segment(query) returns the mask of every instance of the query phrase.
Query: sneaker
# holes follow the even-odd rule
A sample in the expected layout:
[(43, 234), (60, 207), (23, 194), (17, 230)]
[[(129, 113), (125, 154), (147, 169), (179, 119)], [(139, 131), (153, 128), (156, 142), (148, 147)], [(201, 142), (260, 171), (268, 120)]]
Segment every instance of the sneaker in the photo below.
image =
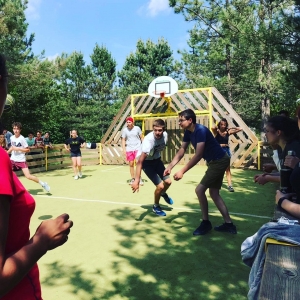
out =
[(234, 190), (232, 186), (228, 186), (228, 190), (231, 192), (234, 192)]
[(43, 188), (48, 192), (50, 192), (50, 187), (45, 181), (42, 185)]
[(173, 198), (170, 198), (167, 194), (166, 192), (165, 194), (161, 195), (164, 199), (166, 202), (167, 203), (171, 205), (174, 203), (172, 199)]
[(196, 229), (193, 233), (193, 235), (204, 235), (209, 232), (212, 228), (212, 225), (210, 221), (206, 222), (203, 221), (199, 224), (201, 225), (197, 228)]
[(162, 210), (160, 206), (159, 205), (157, 206), (153, 206), (153, 211), (156, 215), (161, 216), (166, 216), (166, 213), (163, 211)]
[(139, 185), (143, 186), (144, 184), (144, 182), (141, 178), (139, 184)]
[(132, 178), (129, 183), (130, 186), (135, 180), (136, 179)]
[(214, 230), (222, 232), (227, 232), (233, 234), (237, 234), (237, 230), (235, 225), (231, 223), (228, 223), (231, 224), (233, 225), (227, 225), (229, 224), (227, 223), (223, 223), (222, 225), (214, 227)]
[(77, 174), (75, 177), (74, 175), (74, 179), (77, 180), (79, 180), (77, 179), (79, 178)]
[(82, 178), (82, 172), (79, 172), (78, 175), (79, 178)]

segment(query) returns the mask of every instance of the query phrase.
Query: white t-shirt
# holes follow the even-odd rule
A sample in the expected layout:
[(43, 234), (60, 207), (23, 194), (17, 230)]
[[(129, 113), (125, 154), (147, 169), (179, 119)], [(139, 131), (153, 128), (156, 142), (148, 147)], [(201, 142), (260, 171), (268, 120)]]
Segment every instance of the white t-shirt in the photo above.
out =
[[(22, 149), (27, 148), (28, 148), (28, 145), (24, 137), (21, 134), (17, 139), (14, 135), (10, 137), (11, 145)], [(24, 162), (26, 161), (25, 152), (17, 151), (13, 151), (12, 150), (10, 159), (13, 161), (18, 162)]]
[(141, 141), (140, 137), (142, 133), (142, 132), (140, 128), (141, 127), (135, 126), (131, 129), (128, 129), (128, 127), (126, 127), (122, 130), (122, 134), (121, 137), (126, 139), (126, 151), (133, 151), (140, 150), (141, 145)]
[[(143, 139), (141, 152), (145, 153), (148, 155), (145, 160), (151, 160), (156, 159), (161, 157), (160, 153), (166, 146), (168, 137), (167, 132), (163, 132), (163, 135), (161, 139), (156, 139), (153, 132), (151, 132), (146, 135), (144, 139)], [(141, 153), (138, 153), (137, 156), (140, 156)]]

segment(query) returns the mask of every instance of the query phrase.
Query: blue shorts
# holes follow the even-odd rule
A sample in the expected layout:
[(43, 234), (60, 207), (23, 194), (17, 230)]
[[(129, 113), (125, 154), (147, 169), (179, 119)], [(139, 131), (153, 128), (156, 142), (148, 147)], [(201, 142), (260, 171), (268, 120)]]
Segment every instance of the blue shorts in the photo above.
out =
[(144, 160), (142, 168), (144, 172), (147, 176), (154, 184), (156, 186), (170, 177), (169, 175), (165, 176), (163, 176), (164, 170), (165, 172), (165, 167), (162, 161), (161, 162), (161, 158), (157, 158), (159, 159), (149, 160)]
[(70, 153), (71, 157), (81, 157), (82, 156), (80, 151), (78, 152), (72, 152)]
[(231, 156), (231, 152), (229, 147), (228, 146), (226, 147), (222, 147), (223, 151), (224, 149), (225, 151), (230, 158)]

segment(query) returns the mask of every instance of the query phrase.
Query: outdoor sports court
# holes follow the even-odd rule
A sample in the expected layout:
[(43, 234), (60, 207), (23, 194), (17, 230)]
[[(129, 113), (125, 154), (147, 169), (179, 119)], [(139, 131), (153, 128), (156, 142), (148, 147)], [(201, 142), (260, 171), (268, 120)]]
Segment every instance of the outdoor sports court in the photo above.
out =
[[(237, 235), (212, 231), (204, 236), (193, 236), (192, 232), (199, 225), (201, 217), (198, 201), (194, 192), (196, 186), (204, 174), (206, 167), (196, 166), (187, 172), (181, 181), (173, 183), (168, 192), (175, 202), (173, 206), (168, 206), (162, 198), (161, 205), (167, 216), (159, 217), (152, 213), (154, 185), (148, 181), (140, 188), (140, 192), (134, 195), (126, 181), (129, 177), (129, 169), (127, 165), (117, 166), (107, 165), (103, 166), (87, 166), (83, 168), (83, 179), (74, 180), (71, 168), (38, 174), (39, 178), (47, 182), (51, 187), (51, 194), (47, 195), (39, 185), (23, 177), (19, 178), (36, 200), (36, 209), (31, 221), (31, 234), (42, 220), (54, 217), (66, 212), (74, 222), (68, 241), (65, 245), (49, 252), (39, 261), (43, 298), (47, 300), (77, 300), (113, 299), (111, 300), (166, 299), (190, 300), (195, 299), (246, 299), (248, 288), (247, 282), (250, 269), (241, 262), (240, 245), (248, 236), (252, 235), (271, 218), (274, 207), (274, 185), (259, 186), (253, 182), (253, 176), (260, 171), (232, 169), (235, 192), (231, 193), (226, 190), (226, 178), (221, 193), (227, 205), (232, 218), (238, 229)], [(213, 203), (208, 196), (211, 222), (213, 226), (222, 224), (223, 220)], [(173, 171), (173, 175), (180, 167), (176, 166)]]

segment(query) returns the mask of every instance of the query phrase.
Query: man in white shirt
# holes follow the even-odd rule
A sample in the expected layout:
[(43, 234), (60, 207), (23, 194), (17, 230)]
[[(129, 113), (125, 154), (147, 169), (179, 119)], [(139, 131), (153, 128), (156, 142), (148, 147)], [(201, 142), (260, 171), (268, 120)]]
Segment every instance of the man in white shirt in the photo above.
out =
[[(137, 155), (137, 154), (141, 147), (141, 143), (143, 138), (142, 133), (142, 132), (139, 126), (135, 126), (134, 124), (134, 120), (131, 116), (126, 119), (126, 126), (122, 131), (122, 136), (121, 134), (122, 141), (122, 145), (123, 151), (126, 156), (126, 159), (129, 163), (131, 179), (130, 184), (135, 181), (134, 180), (134, 165)], [(141, 178), (140, 186), (144, 184)]]
[(173, 204), (173, 200), (168, 196), (166, 192), (171, 184), (171, 180), (169, 175), (164, 176), (165, 167), (162, 161), (160, 152), (166, 147), (167, 139), (167, 133), (164, 131), (165, 127), (165, 123), (162, 119), (158, 119), (153, 122), (153, 131), (147, 134), (143, 140), (142, 145), (142, 149), (137, 155), (138, 159), (136, 167), (136, 172), (135, 179), (131, 186), (133, 192), (138, 191), (139, 189), (141, 174), (142, 169), (149, 179), (153, 182), (156, 187), (154, 194), (154, 200), (153, 211), (156, 215), (161, 216), (166, 216), (166, 214), (161, 208), (159, 204), (160, 197), (163, 197), (166, 202), (171, 205)]
[(19, 170), (21, 169), (26, 178), (40, 184), (48, 193), (50, 189), (49, 185), (45, 182), (43, 182), (37, 178), (37, 177), (30, 174), (26, 160), (25, 153), (29, 152), (30, 150), (27, 143), (25, 139), (21, 134), (22, 125), (18, 122), (14, 122), (16, 123), (13, 123), (13, 129), (14, 135), (10, 137), (11, 142), (11, 146), (7, 152), (11, 153), (11, 157), (10, 157), (13, 169), (15, 170)]

